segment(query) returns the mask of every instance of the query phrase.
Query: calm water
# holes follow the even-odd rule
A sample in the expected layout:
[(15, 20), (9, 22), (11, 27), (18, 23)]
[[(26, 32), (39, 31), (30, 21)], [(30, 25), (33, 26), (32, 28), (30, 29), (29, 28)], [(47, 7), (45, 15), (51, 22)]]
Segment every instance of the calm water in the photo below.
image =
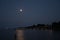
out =
[(35, 30), (27, 30), (23, 33), (25, 34), (24, 38), (25, 36), (25, 40), (60, 40), (60, 32), (59, 31), (57, 32), (58, 31), (53, 32), (49, 31), (45, 31)]
[[(25, 30), (24, 33), (24, 39), (27, 40), (60, 40), (60, 32), (58, 31), (53, 32), (49, 31), (45, 31), (35, 30)], [(11, 29), (7, 30), (0, 30), (0, 40), (15, 40), (15, 30)]]
[(14, 40), (14, 34), (15, 30), (11, 29), (7, 30), (6, 29), (2, 29), (1, 31), (0, 29), (0, 40)]
[(25, 36), (25, 40), (54, 40), (53, 36), (53, 32), (49, 31), (45, 31), (35, 30), (27, 30), (24, 32), (25, 34), (24, 38)]

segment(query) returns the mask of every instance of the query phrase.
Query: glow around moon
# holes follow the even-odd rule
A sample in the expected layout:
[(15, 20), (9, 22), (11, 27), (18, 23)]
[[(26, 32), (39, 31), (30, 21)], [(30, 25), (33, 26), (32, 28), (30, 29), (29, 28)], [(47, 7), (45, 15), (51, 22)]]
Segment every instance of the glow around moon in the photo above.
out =
[(21, 12), (24, 10), (20, 9), (20, 13)]

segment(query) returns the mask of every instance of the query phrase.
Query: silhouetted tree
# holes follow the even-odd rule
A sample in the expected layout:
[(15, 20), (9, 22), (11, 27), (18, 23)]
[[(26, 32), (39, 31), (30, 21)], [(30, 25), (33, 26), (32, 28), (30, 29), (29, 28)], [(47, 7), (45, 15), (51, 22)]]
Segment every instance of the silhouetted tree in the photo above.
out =
[(60, 26), (60, 21), (58, 23)]
[(41, 24), (41, 26), (45, 26), (45, 24)]
[(54, 30), (57, 24), (58, 23), (54, 22), (52, 24), (52, 29)]
[(36, 26), (36, 25), (32, 25), (34, 29)]
[(55, 30), (60, 30), (60, 22), (56, 23), (58, 22), (53, 22), (52, 25), (52, 29)]
[(37, 27), (41, 26), (41, 24), (37, 24)]

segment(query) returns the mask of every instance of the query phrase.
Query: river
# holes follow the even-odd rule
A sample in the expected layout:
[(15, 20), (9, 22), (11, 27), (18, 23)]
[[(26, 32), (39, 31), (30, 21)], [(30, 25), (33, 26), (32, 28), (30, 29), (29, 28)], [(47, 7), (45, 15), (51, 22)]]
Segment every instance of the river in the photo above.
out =
[[(58, 31), (52, 31), (46, 30), (48, 31), (40, 30), (24, 30), (24, 35), (23, 33), (24, 37), (24, 40), (60, 40), (60, 32)], [(7, 30), (3, 29), (5, 30), (0, 30), (0, 40), (15, 40), (15, 30), (11, 29)]]

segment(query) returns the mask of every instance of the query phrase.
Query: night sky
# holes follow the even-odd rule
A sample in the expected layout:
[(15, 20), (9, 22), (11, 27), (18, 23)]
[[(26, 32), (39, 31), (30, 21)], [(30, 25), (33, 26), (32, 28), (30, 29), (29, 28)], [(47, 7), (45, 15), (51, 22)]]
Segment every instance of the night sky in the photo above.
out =
[[(0, 0), (0, 27), (20, 27), (18, 26), (22, 27), (31, 25), (36, 24), (51, 24), (53, 22), (57, 21), (57, 23), (60, 19), (60, 0)], [(18, 14), (19, 13), (15, 10), (18, 9), (18, 12), (21, 8), (23, 10), (22, 13)]]

